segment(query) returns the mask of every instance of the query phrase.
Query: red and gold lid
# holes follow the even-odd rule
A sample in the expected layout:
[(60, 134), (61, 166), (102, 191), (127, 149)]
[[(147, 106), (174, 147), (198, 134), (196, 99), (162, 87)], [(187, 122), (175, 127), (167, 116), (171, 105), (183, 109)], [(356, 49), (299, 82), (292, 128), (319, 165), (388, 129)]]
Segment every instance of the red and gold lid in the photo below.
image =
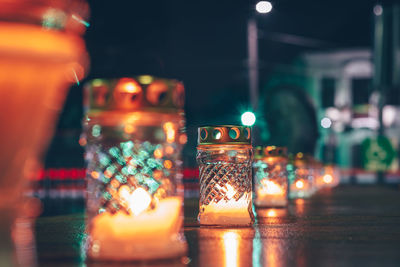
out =
[(287, 148), (285, 147), (270, 146), (262, 147), (260, 146), (255, 148), (255, 157), (256, 159), (260, 159), (268, 157), (287, 157)]
[(87, 113), (107, 111), (150, 111), (175, 112), (182, 112), (184, 104), (184, 85), (179, 81), (171, 79), (158, 78), (150, 75), (142, 75), (134, 77), (126, 77), (115, 79), (95, 79), (88, 82), (85, 86), (85, 91), (84, 104)]

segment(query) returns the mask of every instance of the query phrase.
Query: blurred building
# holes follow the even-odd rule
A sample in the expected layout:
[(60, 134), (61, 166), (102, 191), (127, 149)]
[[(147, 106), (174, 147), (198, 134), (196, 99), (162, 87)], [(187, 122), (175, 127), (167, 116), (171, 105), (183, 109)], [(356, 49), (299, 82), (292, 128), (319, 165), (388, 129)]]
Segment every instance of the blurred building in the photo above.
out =
[[(371, 51), (366, 49), (341, 50), (327, 52), (309, 53), (302, 55), (306, 70), (306, 75), (310, 80), (307, 90), (315, 105), (319, 127), (320, 137), (317, 144), (316, 155), (325, 162), (337, 163), (341, 168), (366, 169), (366, 165), (363, 144), (367, 138), (376, 138), (379, 126), (379, 112), (378, 108), (379, 94), (372, 88), (373, 68)], [(393, 150), (398, 151), (398, 141), (400, 137), (400, 96), (394, 88), (388, 92), (382, 116), (384, 128), (384, 135), (390, 140)], [(389, 169), (395, 171), (398, 165), (398, 157), (396, 154), (393, 161), (392, 159)], [(383, 149), (383, 153), (392, 153)]]

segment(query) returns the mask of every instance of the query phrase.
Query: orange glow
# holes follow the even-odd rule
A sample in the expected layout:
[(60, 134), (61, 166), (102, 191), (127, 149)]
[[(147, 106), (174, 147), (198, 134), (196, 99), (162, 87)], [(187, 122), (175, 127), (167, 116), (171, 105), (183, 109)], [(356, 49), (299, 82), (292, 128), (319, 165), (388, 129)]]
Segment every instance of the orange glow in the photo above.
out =
[(269, 211), (268, 209), (267, 216), (268, 217), (277, 217), (277, 213), (276, 210), (272, 209), (270, 209)]
[(125, 185), (124, 185), (120, 187), (119, 191), (119, 195), (122, 201), (126, 202), (128, 206), (128, 208), (134, 215), (138, 215), (148, 208), (149, 207), (152, 200), (151, 196), (147, 191), (140, 187), (135, 190), (131, 193), (129, 187)]
[(134, 126), (130, 124), (126, 124), (128, 125), (125, 125), (124, 130), (125, 133), (130, 134), (134, 132), (135, 130)]
[(114, 188), (118, 188), (118, 187), (120, 184), (117, 180), (113, 179), (111, 182), (111, 184)]
[(88, 143), (87, 142), (86, 138), (83, 137), (79, 139), (79, 144), (80, 146), (84, 146)]
[(153, 81), (147, 88), (146, 93), (146, 97), (148, 101), (154, 105), (156, 105), (164, 102), (167, 99), (162, 95), (166, 95), (168, 91), (168, 85), (161, 81)]
[(129, 186), (125, 185), (122, 185), (119, 189), (119, 191), (118, 192), (121, 199), (125, 200), (129, 198), (130, 191)]
[(79, 61), (79, 57), (84, 53), (84, 44), (82, 40), (72, 35), (65, 34), (65, 32), (49, 31), (33, 25), (23, 25), (19, 23), (6, 23), (2, 22), (0, 25), (0, 50), (5, 51), (10, 55), (27, 56), (35, 55), (39, 57), (50, 58), (54, 57), (64, 59)]
[(173, 165), (171, 161), (169, 160), (165, 160), (164, 163), (164, 167), (168, 169), (171, 169)]
[(272, 181), (265, 179), (264, 178), (261, 182), (263, 188), (258, 191), (259, 194), (262, 195), (284, 195), (285, 193), (282, 187), (278, 184)]
[(161, 170), (155, 170), (153, 173), (153, 175), (154, 179), (158, 180), (161, 179), (163, 174)]
[(328, 174), (325, 174), (323, 177), (323, 181), (328, 184), (332, 183), (333, 179), (332, 175)]
[(129, 208), (132, 212), (134, 215), (138, 215), (148, 208), (150, 205), (152, 198), (150, 194), (145, 190), (142, 188), (138, 188), (130, 195), (129, 202)]
[(165, 150), (166, 154), (170, 155), (174, 153), (174, 148), (171, 146), (166, 146)]
[(161, 149), (156, 149), (154, 152), (154, 157), (158, 159), (163, 157), (163, 153)]
[(174, 126), (172, 122), (166, 122), (163, 127), (164, 130), (166, 135), (167, 142), (170, 143), (174, 142), (175, 138), (175, 131)]
[(239, 258), (239, 236), (236, 232), (230, 231), (228, 231), (223, 234), (224, 250), (225, 262), (224, 266), (227, 267), (234, 267), (238, 266)]
[(295, 184), (295, 186), (299, 189), (305, 188), (304, 187), (304, 182), (302, 180), (298, 180)]
[(179, 136), (179, 143), (182, 144), (186, 144), (187, 142), (187, 135), (185, 134), (183, 134)]
[(110, 171), (106, 170), (104, 173), (104, 176), (109, 179), (110, 177), (111, 179), (112, 173)]
[(116, 90), (120, 92), (134, 93), (138, 93), (141, 92), (141, 88), (139, 84), (134, 80), (129, 78), (125, 78), (121, 79), (116, 87)]
[(98, 179), (100, 175), (99, 174), (98, 172), (94, 171), (93, 172), (92, 170), (91, 175), (94, 179)]

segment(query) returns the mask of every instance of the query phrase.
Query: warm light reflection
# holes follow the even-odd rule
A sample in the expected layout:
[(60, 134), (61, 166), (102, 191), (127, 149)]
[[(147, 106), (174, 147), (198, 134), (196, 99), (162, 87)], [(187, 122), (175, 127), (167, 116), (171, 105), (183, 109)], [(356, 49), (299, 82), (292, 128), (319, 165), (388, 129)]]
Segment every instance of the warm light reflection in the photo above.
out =
[(226, 196), (229, 200), (230, 199), (236, 194), (236, 192), (232, 186), (228, 184), (226, 184), (227, 190)]
[(268, 209), (267, 216), (268, 217), (277, 217), (277, 213), (276, 210), (272, 209), (270, 209), (269, 211)]
[[(261, 257), (261, 254), (255, 255), (253, 249), (261, 252), (262, 248), (260, 243), (259, 234), (256, 241), (254, 243), (255, 232), (255, 228), (247, 228), (227, 229), (203, 227), (197, 229), (199, 245), (198, 243), (199, 253), (198, 252), (199, 262), (198, 266), (203, 267), (215, 266), (228, 267), (236, 267), (259, 266), (254, 264), (255, 257)], [(254, 244), (259, 245), (254, 248)]]
[(175, 139), (175, 130), (174, 126), (172, 122), (166, 122), (163, 127), (164, 130), (166, 135), (166, 139), (168, 143), (173, 143)]
[(236, 232), (228, 231), (223, 234), (224, 250), (225, 263), (224, 266), (227, 267), (234, 267), (238, 266), (239, 259), (239, 255), (238, 251), (239, 247), (239, 241), (240, 237)]
[(332, 183), (333, 179), (332, 175), (328, 174), (325, 174), (323, 177), (323, 181), (328, 184)]
[(158, 159), (163, 157), (163, 153), (161, 149), (157, 148), (159, 149), (155, 149), (154, 152), (154, 157)]
[(126, 202), (129, 210), (135, 215), (139, 215), (141, 213), (149, 207), (152, 199), (150, 194), (145, 190), (142, 188), (138, 188), (131, 193), (130, 194), (130, 190), (128, 186), (124, 185), (119, 190), (119, 195), (122, 201)]
[(302, 180), (298, 180), (297, 182), (296, 180), (295, 186), (299, 189), (305, 188), (304, 187), (304, 182)]
[(130, 134), (134, 132), (135, 130), (134, 126), (130, 124), (126, 124), (128, 125), (125, 125), (124, 130), (125, 133)]
[(285, 193), (282, 187), (276, 183), (272, 181), (265, 179), (261, 180), (262, 188), (259, 189), (258, 194), (262, 196), (263, 195), (284, 195)]

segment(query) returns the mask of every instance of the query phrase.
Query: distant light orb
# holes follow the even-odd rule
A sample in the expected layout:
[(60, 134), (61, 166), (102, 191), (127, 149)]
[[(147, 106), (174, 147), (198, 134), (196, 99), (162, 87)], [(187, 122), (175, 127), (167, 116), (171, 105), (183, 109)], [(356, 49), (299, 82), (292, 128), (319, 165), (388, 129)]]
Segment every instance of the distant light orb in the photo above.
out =
[(272, 8), (272, 4), (268, 1), (259, 1), (256, 5), (256, 11), (263, 14), (271, 12)]
[(246, 126), (250, 126), (254, 125), (254, 124), (256, 121), (256, 117), (254, 113), (249, 111), (244, 113), (241, 116), (241, 120), (242, 124)]
[(323, 179), (324, 183), (328, 184), (332, 183), (333, 179), (332, 175), (328, 174), (325, 174), (323, 177)]
[(378, 16), (382, 15), (383, 10), (382, 6), (378, 4), (379, 5), (374, 6), (373, 11), (376, 16)]
[(300, 180), (298, 180), (295, 184), (295, 186), (299, 189), (305, 188), (304, 187), (304, 182)]
[(325, 117), (321, 120), (321, 126), (326, 129), (331, 127), (332, 123), (332, 122), (329, 118)]

